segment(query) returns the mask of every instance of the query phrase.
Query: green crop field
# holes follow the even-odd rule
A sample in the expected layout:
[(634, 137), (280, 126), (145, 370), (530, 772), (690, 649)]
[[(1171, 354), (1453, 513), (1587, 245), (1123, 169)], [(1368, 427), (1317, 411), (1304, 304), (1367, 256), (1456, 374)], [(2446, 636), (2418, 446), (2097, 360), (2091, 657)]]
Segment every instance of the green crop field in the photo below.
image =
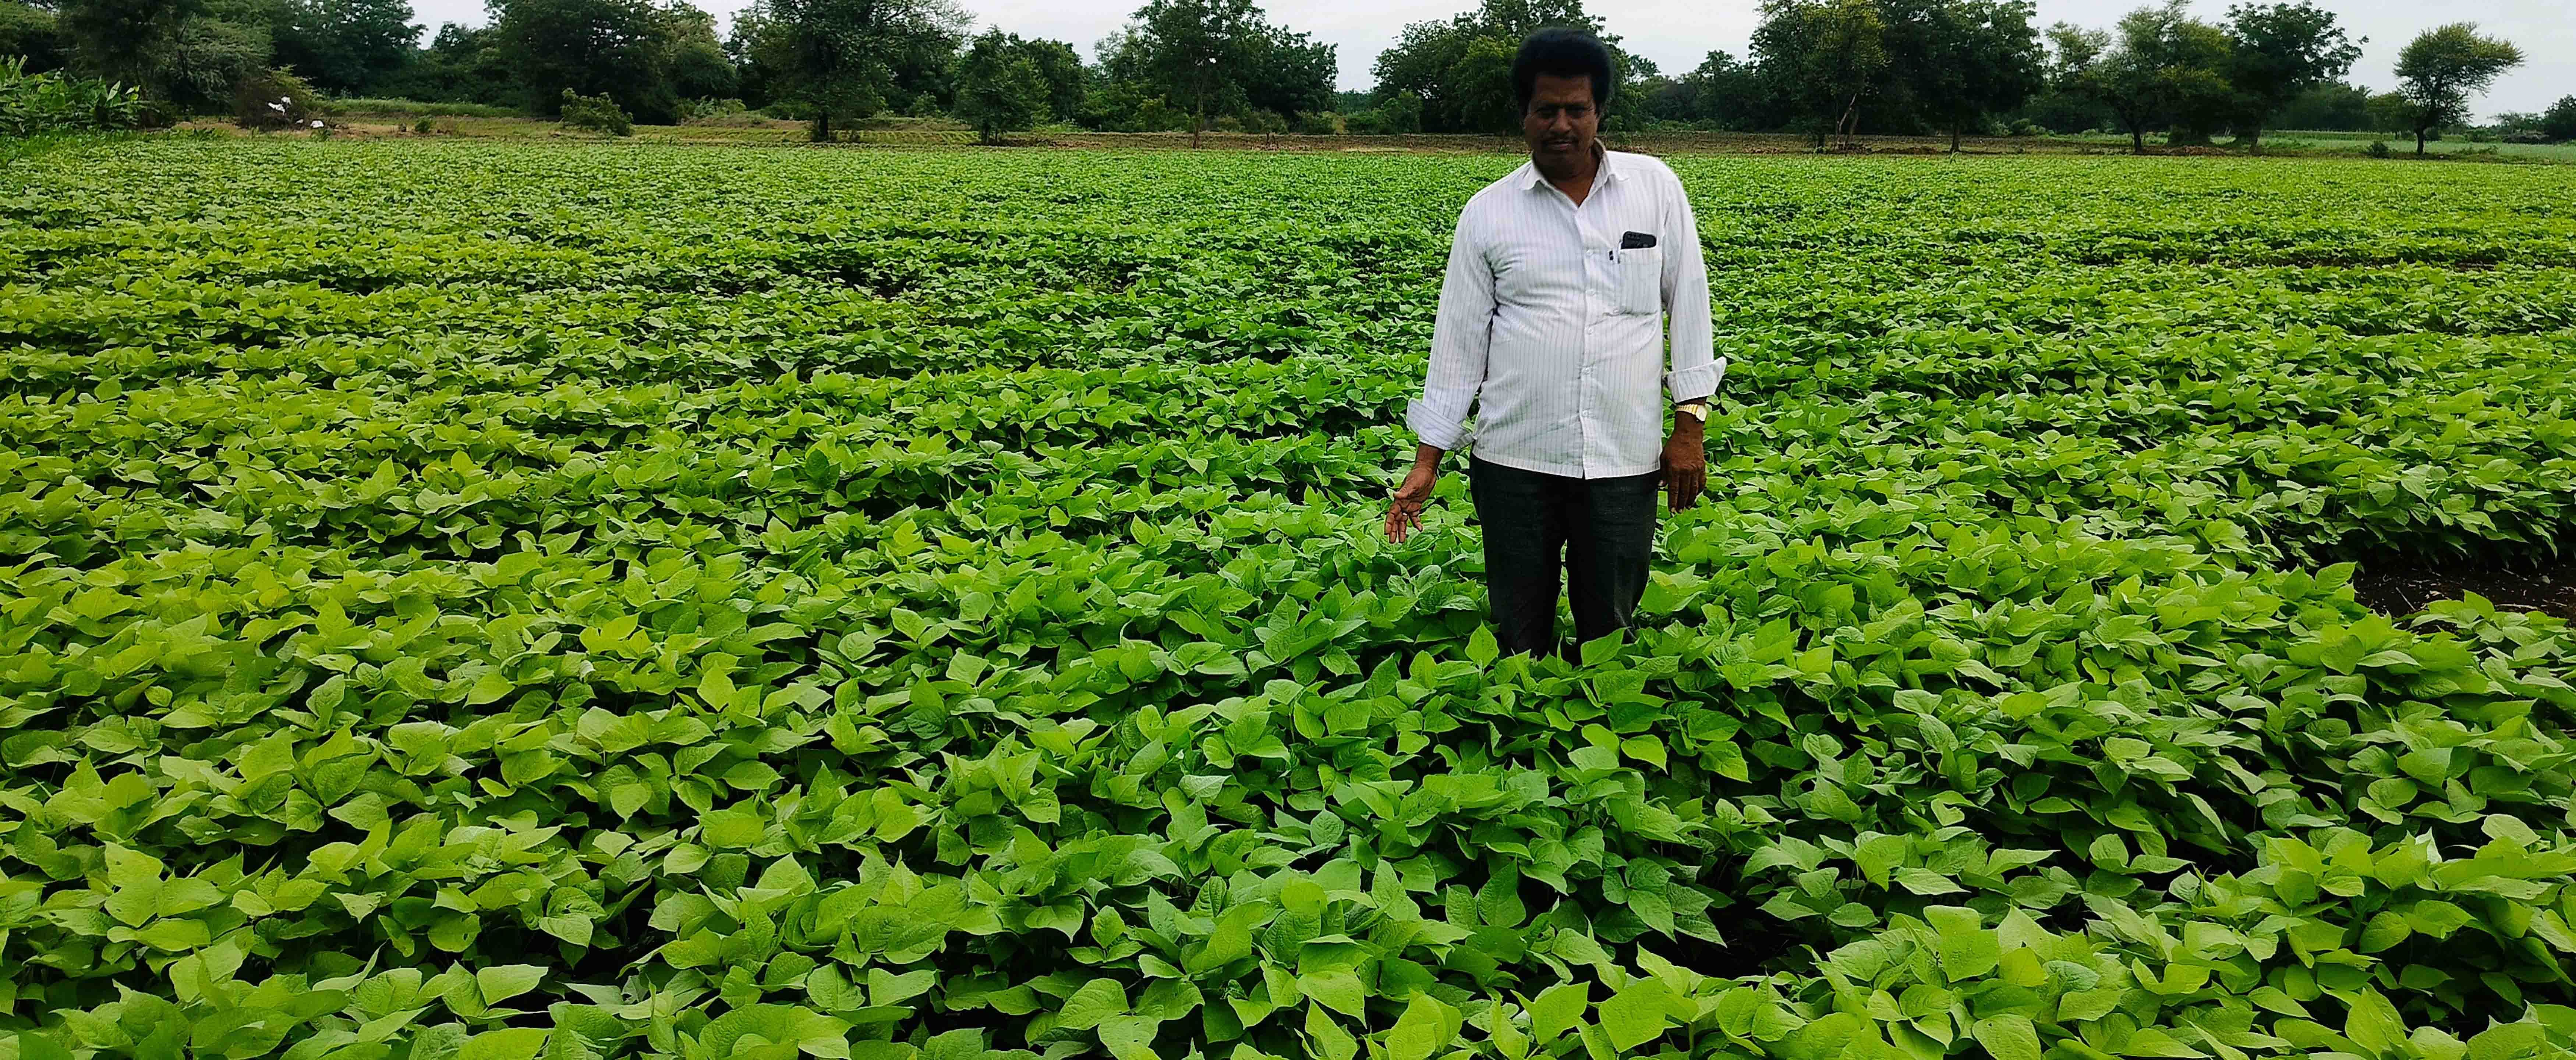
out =
[(1675, 159), (1696, 200), (1730, 372), (1710, 429), (1711, 501), (1666, 521), (1641, 633), (1559, 660), (1496, 659), (1461, 474), (1404, 546), (1380, 537), (1455, 210), (1514, 158), (159, 139), (36, 148), (0, 176), (0, 1060), (437, 1060), (1369, 1057), (2514, 1060), (2576, 1049), (2576, 638), (2565, 619), (2464, 600), (2390, 617), (2355, 602), (2352, 563), (2501, 565), (2554, 556), (2576, 522), (2576, 183), (2555, 167), (2169, 159)]

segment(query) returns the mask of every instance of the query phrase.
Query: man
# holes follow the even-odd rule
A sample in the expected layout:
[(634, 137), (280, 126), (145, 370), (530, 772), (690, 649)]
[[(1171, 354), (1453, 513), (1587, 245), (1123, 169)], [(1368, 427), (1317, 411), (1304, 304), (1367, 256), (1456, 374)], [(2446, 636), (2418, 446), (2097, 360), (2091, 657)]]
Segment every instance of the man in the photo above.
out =
[[(1418, 527), (1445, 453), (1462, 446), (1470, 403), (1477, 402), (1477, 430), (1467, 474), (1483, 532), (1490, 613), (1504, 650), (1553, 653), (1560, 569), (1567, 571), (1577, 638), (1585, 641), (1628, 627), (1647, 581), (1660, 484), (1676, 512), (1694, 507), (1706, 481), (1702, 426), (1726, 362), (1713, 356), (1708, 284), (1693, 213), (1676, 175), (1656, 158), (1602, 150), (1595, 137), (1615, 82), (1608, 48), (1587, 34), (1545, 29), (1524, 42), (1512, 67), (1531, 162), (1473, 196), (1458, 221), (1439, 306), (1424, 392), (1408, 409), (1408, 425), (1419, 438), (1414, 465), (1393, 495), (1385, 530), (1397, 542)], [(1671, 432), (1663, 432), (1665, 394), (1675, 406)], [(1664, 314), (1672, 317), (1666, 364)]]

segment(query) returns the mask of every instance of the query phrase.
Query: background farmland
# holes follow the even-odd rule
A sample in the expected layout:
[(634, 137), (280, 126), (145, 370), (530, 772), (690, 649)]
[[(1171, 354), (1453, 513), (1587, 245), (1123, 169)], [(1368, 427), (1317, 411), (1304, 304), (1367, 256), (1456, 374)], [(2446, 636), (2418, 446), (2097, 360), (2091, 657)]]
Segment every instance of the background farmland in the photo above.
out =
[(1453, 476), (1423, 535), (1398, 548), (1376, 536), (1456, 208), (1514, 158), (162, 140), (67, 144), (10, 161), (0, 203), (0, 981), (15, 1056), (467, 1060), (611, 1056), (1481, 1056), (2518, 1058), (2576, 1046), (2567, 620), (2465, 600), (2391, 618), (2355, 601), (2352, 567), (2547, 564), (2576, 515), (2576, 185), (2558, 167), (2184, 159), (1675, 158), (1697, 206), (1730, 373), (1710, 428), (1711, 501), (1665, 523), (1643, 633), (1562, 663), (1496, 659), (1481, 618), (1477, 531)]

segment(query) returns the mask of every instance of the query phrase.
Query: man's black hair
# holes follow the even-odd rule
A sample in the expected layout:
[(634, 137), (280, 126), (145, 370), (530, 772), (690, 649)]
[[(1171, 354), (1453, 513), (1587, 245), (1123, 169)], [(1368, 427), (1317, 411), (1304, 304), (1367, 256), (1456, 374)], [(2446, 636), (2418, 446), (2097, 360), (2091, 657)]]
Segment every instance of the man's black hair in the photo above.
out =
[(1613, 58), (1607, 46), (1589, 33), (1567, 28), (1545, 28), (1531, 34), (1520, 47), (1510, 70), (1519, 105), (1526, 110), (1535, 92), (1535, 83), (1540, 74), (1563, 77), (1589, 77), (1595, 109), (1607, 109), (1615, 88)]

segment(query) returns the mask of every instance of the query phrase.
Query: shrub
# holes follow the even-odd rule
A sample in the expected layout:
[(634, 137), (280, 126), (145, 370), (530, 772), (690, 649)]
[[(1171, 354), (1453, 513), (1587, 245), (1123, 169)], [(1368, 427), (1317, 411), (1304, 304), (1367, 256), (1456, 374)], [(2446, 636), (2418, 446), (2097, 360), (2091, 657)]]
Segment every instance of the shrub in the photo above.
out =
[(567, 87), (563, 93), (561, 103), (561, 121), (568, 127), (593, 131), (619, 137), (629, 136), (632, 132), (632, 121), (628, 114), (607, 96), (584, 97)]
[(2029, 119), (2024, 119), (2014, 123), (2009, 130), (2009, 135), (2015, 137), (2039, 137), (2051, 135), (2051, 131), (2047, 127)]
[(57, 72), (27, 74), (25, 56), (0, 60), (0, 135), (21, 136), (50, 132), (75, 132), (129, 129), (144, 124), (145, 112), (137, 88), (97, 80), (68, 77)]
[(702, 99), (684, 99), (677, 105), (677, 116), (682, 124), (746, 124), (758, 120), (740, 99)]
[(289, 70), (268, 69), (244, 77), (235, 84), (233, 106), (235, 122), (244, 128), (261, 131), (318, 127), (324, 113), (322, 100), (312, 87)]
[(2367, 147), (2367, 154), (2374, 158), (2389, 158), (2392, 154), (2389, 144), (2383, 140), (2375, 140)]

